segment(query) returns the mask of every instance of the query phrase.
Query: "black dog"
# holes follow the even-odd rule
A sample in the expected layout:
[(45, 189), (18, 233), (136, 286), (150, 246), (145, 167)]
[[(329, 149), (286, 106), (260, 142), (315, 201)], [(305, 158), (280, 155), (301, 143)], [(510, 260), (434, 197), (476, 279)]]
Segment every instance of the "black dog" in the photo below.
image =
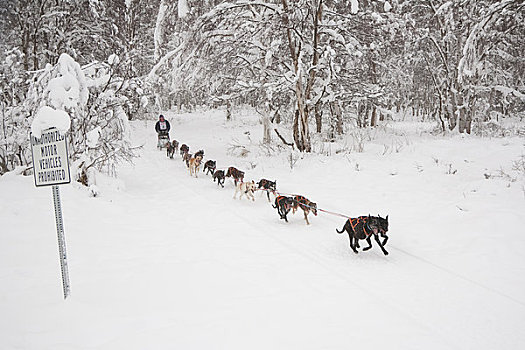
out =
[(279, 216), (280, 214), (280, 219), (284, 219), (287, 223), (288, 221), (286, 216), (292, 208), (294, 204), (294, 199), (291, 197), (282, 196), (278, 196), (275, 200), (275, 205), (272, 206), (277, 209)]
[(268, 201), (270, 202), (269, 192), (275, 193), (276, 189), (276, 181), (272, 181), (264, 179), (261, 179), (258, 183), (258, 189), (262, 189), (266, 190), (267, 198), (268, 196)]
[(210, 160), (208, 160), (204, 165), (203, 171), (204, 173), (207, 169), (206, 175), (207, 175), (211, 172), (212, 176), (214, 174), (216, 167), (216, 161)]
[(178, 149), (178, 145), (179, 145), (178, 141), (174, 140), (173, 139), (172, 143), (168, 143), (167, 146), (167, 157), (170, 157), (168, 158), (173, 159), (174, 154), (177, 149)]
[(185, 154), (183, 153), (187, 153), (189, 152), (189, 148), (186, 144), (182, 144), (180, 148), (180, 155), (182, 156)]
[(213, 173), (213, 181), (215, 182), (216, 178), (217, 180), (218, 185), (220, 185), (224, 188), (225, 175), (223, 170), (218, 170)]
[(201, 156), (201, 158), (204, 158), (204, 150), (200, 150), (196, 152), (194, 156), (194, 157)]
[[(342, 230), (340, 231), (336, 229), (336, 232), (340, 233), (347, 232), (349, 236), (350, 244), (351, 249), (357, 254), (358, 252), (356, 248), (360, 248), (358, 241), (360, 239), (367, 239), (368, 247), (363, 248), (363, 251), (369, 250), (372, 246), (371, 241), (371, 236), (373, 235), (375, 240), (380, 247), (385, 256), (389, 253), (385, 250), (384, 245), (389, 237), (385, 236), (388, 229), (388, 217), (385, 219), (368, 215), (369, 216), (361, 216), (357, 218), (349, 218), (344, 225)], [(379, 239), (378, 234), (385, 238), (383, 244)]]

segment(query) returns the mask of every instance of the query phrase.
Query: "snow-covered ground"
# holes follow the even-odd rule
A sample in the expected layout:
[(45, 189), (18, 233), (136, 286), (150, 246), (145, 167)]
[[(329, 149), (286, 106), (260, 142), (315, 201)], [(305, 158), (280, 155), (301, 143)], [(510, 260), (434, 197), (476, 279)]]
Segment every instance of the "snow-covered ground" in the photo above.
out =
[[(363, 153), (338, 153), (338, 144), (314, 144), (328, 155), (292, 155), (293, 170), (288, 149), (272, 153), (259, 145), (263, 130), (256, 117), (241, 114), (227, 124), (221, 111), (180, 115), (166, 114), (172, 125), (171, 136), (195, 149), (205, 149), (205, 158), (217, 160), (218, 168), (234, 166), (246, 171), (245, 180), (276, 179), (279, 192), (303, 194), (321, 208), (351, 216), (389, 214), (390, 225), (387, 257), (377, 247), (357, 255), (350, 250), (347, 234), (336, 234), (346, 219), (324, 213), (310, 217), (311, 226), (306, 225), (301, 213), (289, 216), (289, 223), (280, 220), (275, 209), (258, 193), (256, 202), (233, 199), (234, 187), (230, 179), (223, 190), (201, 172), (198, 179), (190, 177), (179, 156), (172, 160), (155, 148), (156, 139), (152, 122), (137, 121), (132, 124), (135, 143), (145, 145), (134, 165), (121, 165), (118, 180), (99, 178), (100, 195), (94, 198), (79, 184), (61, 186), (72, 295), (63, 301), (51, 188), (35, 188), (32, 178), (11, 173), (0, 177), (0, 349), (351, 349), (520, 349), (525, 343), (525, 195), (523, 172), (512, 169), (525, 153), (525, 140), (518, 138), (433, 137), (424, 132), (429, 124), (393, 123), (370, 133)], [(249, 153), (242, 158), (231, 145), (243, 145)], [(356, 143), (348, 136), (347, 147)], [(290, 140), (289, 131), (280, 130)]]

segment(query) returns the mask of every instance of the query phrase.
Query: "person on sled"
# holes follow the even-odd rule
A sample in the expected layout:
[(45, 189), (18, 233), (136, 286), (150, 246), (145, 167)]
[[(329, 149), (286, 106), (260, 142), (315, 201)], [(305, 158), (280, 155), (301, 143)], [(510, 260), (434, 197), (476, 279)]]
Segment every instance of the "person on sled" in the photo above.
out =
[(166, 146), (169, 141), (169, 136), (170, 126), (169, 122), (163, 117), (162, 113), (159, 117), (159, 119), (155, 125), (155, 131), (157, 132), (158, 136), (158, 143), (157, 147), (160, 149)]

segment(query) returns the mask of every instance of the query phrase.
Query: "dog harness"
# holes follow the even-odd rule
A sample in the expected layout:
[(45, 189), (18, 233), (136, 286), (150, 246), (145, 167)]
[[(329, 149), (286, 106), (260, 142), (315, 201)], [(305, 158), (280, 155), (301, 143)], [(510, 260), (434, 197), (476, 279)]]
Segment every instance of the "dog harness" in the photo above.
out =
[[(356, 232), (355, 228), (359, 223), (363, 223), (363, 232), (367, 238), (369, 236), (372, 234), (372, 229), (369, 227), (368, 222), (368, 217), (366, 216), (361, 216), (357, 218), (349, 218), (348, 220), (350, 223), (353, 231)], [(366, 228), (368, 228), (368, 232), (367, 230)]]
[(281, 201), (285, 200), (284, 207), (287, 210), (291, 208), (291, 204), (286, 200), (290, 197), (281, 196), (277, 197), (276, 201), (279, 207), (281, 205)]

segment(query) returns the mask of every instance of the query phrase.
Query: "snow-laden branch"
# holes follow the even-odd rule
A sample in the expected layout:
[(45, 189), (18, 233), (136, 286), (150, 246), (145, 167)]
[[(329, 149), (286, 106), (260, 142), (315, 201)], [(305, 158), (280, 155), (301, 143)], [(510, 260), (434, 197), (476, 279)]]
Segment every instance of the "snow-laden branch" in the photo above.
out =
[(463, 83), (465, 77), (469, 77), (475, 74), (477, 68), (477, 64), (480, 58), (477, 53), (478, 45), (480, 41), (486, 33), (488, 27), (495, 21), (505, 8), (518, 3), (525, 4), (525, 1), (521, 0), (503, 0), (498, 3), (491, 5), (488, 12), (482, 20), (474, 25), (464, 45), (462, 52), (462, 56), (458, 64), (458, 75), (457, 79), (459, 83)]
[(147, 76), (146, 80), (150, 82), (152, 82), (156, 81), (157, 75), (157, 71), (164, 65), (169, 62), (170, 59), (174, 56), (180, 54), (185, 47), (185, 44), (183, 43), (173, 50), (165, 54), (153, 68)]

